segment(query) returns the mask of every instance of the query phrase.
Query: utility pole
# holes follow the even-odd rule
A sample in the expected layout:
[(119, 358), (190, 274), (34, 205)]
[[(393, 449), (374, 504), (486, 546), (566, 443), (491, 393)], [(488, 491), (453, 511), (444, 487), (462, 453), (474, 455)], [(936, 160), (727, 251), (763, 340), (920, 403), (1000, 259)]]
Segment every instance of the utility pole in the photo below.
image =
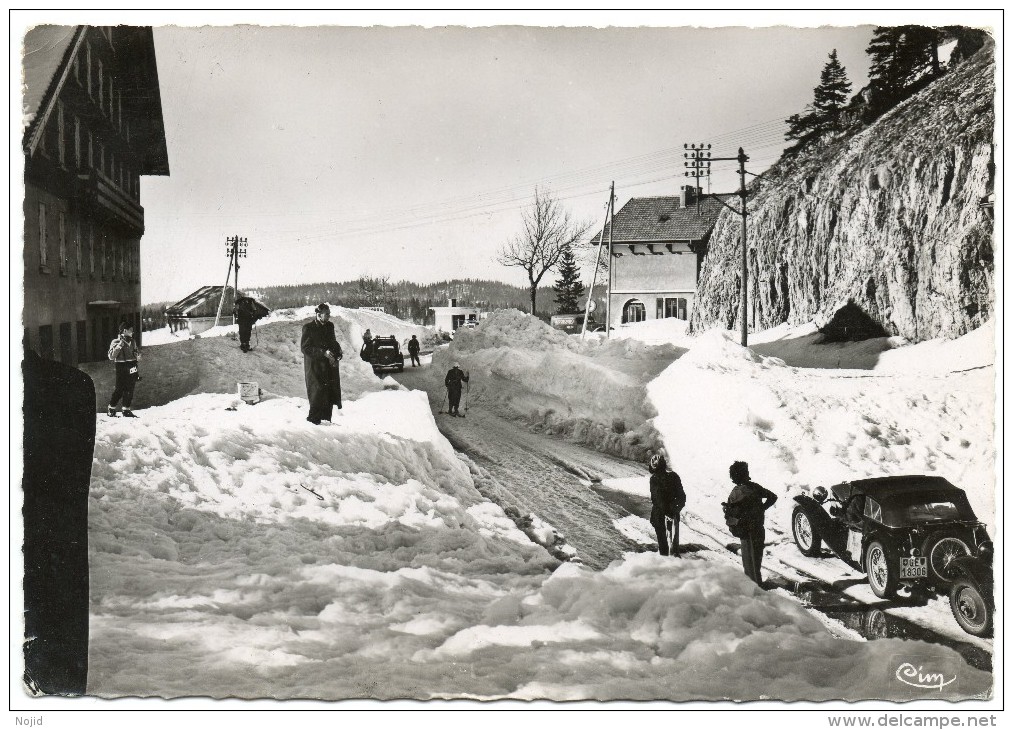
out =
[(684, 158), (691, 160), (683, 164), (690, 169), (684, 172), (685, 177), (695, 177), (694, 192), (698, 216), (701, 215), (701, 194), (700, 178), (706, 176), (709, 182), (711, 155), (710, 149), (711, 145), (701, 143), (698, 147), (695, 143), (688, 145), (684, 144), (684, 149), (690, 151), (684, 153)]
[(610, 197), (605, 206), (605, 214), (602, 228), (599, 235), (598, 249), (594, 264), (592, 275), (592, 280), (585, 306), (585, 310), (581, 333), (581, 339), (583, 340), (585, 336), (587, 328), (587, 321), (590, 314), (590, 308), (594, 287), (596, 283), (598, 270), (600, 265), (602, 248), (604, 244), (604, 237), (605, 227), (608, 221), (609, 212), (612, 196), (612, 192), (610, 189)]
[(610, 339), (611, 331), (611, 300), (612, 278), (612, 249), (614, 218), (614, 204), (615, 200), (614, 189), (614, 182), (613, 180), (610, 187), (609, 215), (608, 258), (606, 304), (606, 321), (605, 325), (606, 339)]
[(224, 304), (225, 296), (228, 285), (228, 280), (234, 269), (234, 303), (238, 293), (238, 272), (240, 268), (238, 258), (247, 256), (247, 239), (237, 235), (226, 239), (226, 254), (229, 258), (229, 266), (218, 309), (216, 315), (215, 326), (218, 326)]
[[(700, 177), (701, 162), (706, 162), (706, 168), (709, 174), (709, 166), (711, 161), (737, 161), (739, 165), (740, 187), (738, 194), (741, 200), (741, 209), (737, 210), (719, 198), (717, 198), (723, 205), (741, 216), (741, 282), (740, 309), (741, 345), (745, 348), (748, 344), (747, 304), (748, 290), (747, 235), (747, 192), (745, 182), (745, 164), (749, 158), (740, 146), (737, 157), (713, 158), (706, 150), (711, 146), (684, 145), (684, 149), (692, 151), (683, 154), (689, 161), (683, 164), (693, 172), (686, 171), (685, 175)], [(705, 152), (701, 161), (701, 149)], [(699, 194), (698, 196), (698, 213), (699, 211)]]

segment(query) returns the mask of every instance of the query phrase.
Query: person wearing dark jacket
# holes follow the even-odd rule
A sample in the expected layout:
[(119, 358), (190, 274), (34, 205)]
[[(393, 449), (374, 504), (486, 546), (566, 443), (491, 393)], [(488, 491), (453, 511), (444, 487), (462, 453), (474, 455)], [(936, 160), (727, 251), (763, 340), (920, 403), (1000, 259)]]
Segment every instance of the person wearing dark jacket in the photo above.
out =
[(411, 359), (412, 367), (415, 367), (421, 364), (419, 359), (420, 345), (416, 335), (413, 335), (408, 343), (407, 348)]
[[(681, 511), (686, 504), (686, 495), (680, 478), (677, 473), (668, 470), (664, 454), (654, 453), (649, 460), (650, 480), (650, 493), (652, 502), (651, 523), (656, 531), (659, 553), (663, 555), (679, 555), (679, 527)], [(669, 519), (673, 521), (673, 538), (670, 546), (665, 522)]]
[(234, 314), (239, 330), (240, 348), (244, 353), (250, 350), (250, 340), (254, 323), (266, 313), (267, 309), (251, 298), (241, 295), (236, 298), (234, 309)]
[(747, 462), (736, 461), (730, 466), (729, 473), (734, 486), (727, 500), (727, 504), (744, 523), (744, 531), (740, 539), (740, 548), (745, 575), (762, 587), (761, 565), (765, 539), (764, 512), (778, 500), (774, 493), (751, 481)]
[(462, 382), (469, 382), (469, 373), (460, 369), (460, 364), (455, 362), (445, 377), (445, 386), (447, 387), (449, 404), (449, 414), (455, 416), (460, 416), (459, 407), (462, 391)]
[(310, 409), (307, 420), (314, 424), (331, 420), (333, 405), (341, 409), (341, 392), (338, 362), (342, 357), (342, 349), (336, 340), (334, 326), (330, 321), (330, 308), (325, 302), (316, 307), (314, 319), (303, 326), (301, 340), (301, 350), (304, 356), (304, 372)]
[(108, 352), (108, 358), (115, 363), (115, 386), (107, 408), (107, 416), (116, 417), (119, 404), (122, 399), (124, 417), (134, 417), (131, 406), (135, 385), (140, 378), (138, 368), (138, 361), (141, 356), (140, 350), (133, 338), (133, 327), (127, 320), (120, 324), (118, 336), (110, 344)]

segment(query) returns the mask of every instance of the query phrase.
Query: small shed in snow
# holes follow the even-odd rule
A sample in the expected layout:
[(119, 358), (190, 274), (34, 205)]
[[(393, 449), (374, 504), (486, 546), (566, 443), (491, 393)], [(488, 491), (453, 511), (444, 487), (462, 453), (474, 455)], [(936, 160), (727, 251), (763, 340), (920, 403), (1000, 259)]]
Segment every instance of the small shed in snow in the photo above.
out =
[[(235, 295), (233, 287), (227, 286), (204, 286), (165, 309), (166, 322), (171, 331), (188, 330), (191, 335), (198, 335), (214, 326), (220, 303), (222, 317), (218, 324), (232, 324)], [(224, 289), (224, 303), (221, 302)]]

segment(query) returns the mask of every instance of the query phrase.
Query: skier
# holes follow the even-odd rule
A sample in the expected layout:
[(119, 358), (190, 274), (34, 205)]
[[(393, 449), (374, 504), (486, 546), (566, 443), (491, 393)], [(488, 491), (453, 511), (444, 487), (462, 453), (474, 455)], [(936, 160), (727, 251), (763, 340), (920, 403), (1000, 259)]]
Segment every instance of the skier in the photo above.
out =
[(727, 500), (727, 510), (733, 513), (742, 523), (742, 531), (740, 537), (740, 548), (745, 575), (762, 587), (761, 565), (765, 538), (764, 519), (764, 512), (778, 500), (774, 493), (751, 481), (747, 462), (737, 461), (730, 466), (729, 475), (734, 485)]
[(341, 410), (341, 399), (340, 376), (338, 364), (342, 357), (342, 350), (335, 337), (334, 326), (330, 321), (330, 307), (325, 303), (321, 303), (315, 309), (315, 318), (303, 326), (301, 340), (301, 350), (304, 356), (304, 372), (310, 409), (307, 421), (317, 425), (323, 420), (330, 421), (332, 417), (332, 409), (335, 405)]
[(407, 348), (411, 359), (412, 367), (415, 367), (421, 364), (419, 358), (420, 344), (417, 339), (416, 335), (412, 335), (411, 339), (408, 343)]
[(445, 386), (447, 387), (449, 404), (449, 414), (453, 416), (460, 416), (459, 407), (462, 391), (462, 382), (469, 382), (469, 371), (461, 371), (459, 363), (455, 362), (445, 377)]
[(118, 405), (122, 399), (124, 417), (136, 417), (130, 408), (136, 383), (140, 378), (138, 370), (138, 361), (141, 356), (140, 350), (133, 339), (133, 325), (128, 321), (124, 321), (120, 324), (118, 336), (111, 341), (108, 351), (108, 360), (115, 362), (115, 386), (107, 410), (107, 416), (116, 417)]
[(240, 348), (244, 353), (250, 350), (250, 340), (252, 332), (252, 328), (256, 321), (267, 314), (268, 309), (253, 299), (240, 293), (235, 302), (234, 312), (239, 328)]
[[(681, 511), (685, 505), (686, 497), (679, 475), (668, 469), (665, 457), (661, 452), (652, 455), (649, 460), (650, 482), (650, 491), (652, 503), (651, 522), (656, 531), (659, 554), (679, 556), (679, 527)], [(670, 545), (666, 521), (672, 521), (671, 533), (672, 537)]]

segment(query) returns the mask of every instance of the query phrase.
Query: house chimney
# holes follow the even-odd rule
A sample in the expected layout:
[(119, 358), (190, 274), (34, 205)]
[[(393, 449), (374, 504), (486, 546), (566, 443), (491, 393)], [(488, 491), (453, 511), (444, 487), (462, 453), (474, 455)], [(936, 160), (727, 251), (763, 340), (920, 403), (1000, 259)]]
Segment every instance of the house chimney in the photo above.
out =
[(683, 185), (680, 191), (680, 207), (685, 208), (696, 203), (698, 189), (691, 185)]
[(450, 297), (448, 306), (451, 307), (456, 307), (457, 305), (457, 299), (455, 298), (451, 298)]

